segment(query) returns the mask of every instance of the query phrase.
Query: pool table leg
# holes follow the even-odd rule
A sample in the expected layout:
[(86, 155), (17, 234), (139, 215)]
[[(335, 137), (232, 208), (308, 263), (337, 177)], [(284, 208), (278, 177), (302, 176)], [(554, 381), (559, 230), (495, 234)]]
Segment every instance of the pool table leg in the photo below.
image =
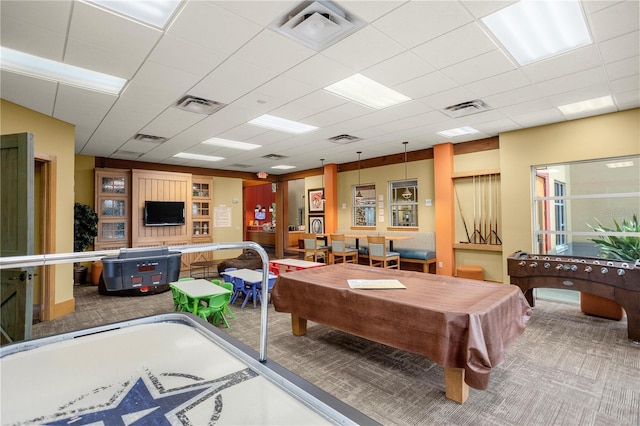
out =
[(301, 318), (294, 314), (291, 314), (292, 330), (293, 334), (297, 336), (301, 336), (306, 334), (307, 326), (307, 320), (303, 318)]
[(445, 368), (445, 393), (446, 397), (461, 404), (465, 402), (468, 397), (469, 391), (469, 386), (464, 382), (465, 372), (463, 368)]

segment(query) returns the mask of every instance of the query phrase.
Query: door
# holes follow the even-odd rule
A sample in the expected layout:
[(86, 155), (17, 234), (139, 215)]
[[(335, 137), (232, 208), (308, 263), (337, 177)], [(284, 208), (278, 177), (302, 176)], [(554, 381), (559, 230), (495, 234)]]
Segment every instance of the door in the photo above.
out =
[[(0, 203), (2, 210), (0, 217), (0, 255), (4, 257), (26, 255), (32, 255), (34, 250), (33, 209), (34, 205), (33, 201), (34, 157), (33, 134), (21, 133), (23, 134), (4, 135), (0, 136)], [(0, 269), (1, 300), (0, 311), (0, 320), (1, 344), (30, 339), (33, 313), (33, 268)]]

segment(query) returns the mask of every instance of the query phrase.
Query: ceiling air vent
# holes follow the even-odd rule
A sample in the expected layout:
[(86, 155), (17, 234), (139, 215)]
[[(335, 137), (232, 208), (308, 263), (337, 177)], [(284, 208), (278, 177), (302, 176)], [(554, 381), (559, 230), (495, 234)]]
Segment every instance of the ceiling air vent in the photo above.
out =
[(361, 138), (354, 136), (346, 134), (342, 134), (342, 135), (335, 136), (328, 139), (331, 142), (344, 145), (347, 144), (361, 140)]
[(451, 117), (457, 118), (474, 114), (487, 111), (491, 109), (487, 104), (480, 100), (473, 100), (454, 105), (444, 108), (444, 112)]
[(177, 108), (196, 113), (210, 115), (226, 106), (226, 104), (221, 103), (214, 101), (196, 97), (188, 95), (186, 95), (179, 100), (178, 100), (174, 106)]
[(166, 141), (167, 139), (168, 138), (151, 135), (148, 135), (139, 133), (134, 136), (134, 140), (145, 142), (149, 143), (160, 144)]
[(367, 22), (345, 11), (330, 1), (306, 1), (272, 23), (269, 28), (316, 51), (320, 51), (344, 38), (363, 27)]
[(277, 154), (268, 154), (264, 156), (262, 156), (262, 158), (274, 160), (278, 160), (287, 158), (289, 157)]
[(228, 167), (241, 168), (247, 168), (251, 167), (251, 165), (238, 163), (234, 163), (236, 164), (232, 164)]

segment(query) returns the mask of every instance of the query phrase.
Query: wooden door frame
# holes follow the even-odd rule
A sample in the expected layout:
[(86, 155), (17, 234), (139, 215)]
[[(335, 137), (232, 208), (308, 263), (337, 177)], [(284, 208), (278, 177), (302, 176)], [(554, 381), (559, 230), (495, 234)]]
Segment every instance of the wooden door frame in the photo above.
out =
[[(42, 206), (39, 219), (42, 223), (41, 242), (43, 253), (55, 253), (56, 231), (55, 233), (56, 215), (56, 194), (57, 156), (38, 152), (34, 153), (34, 162), (41, 163), (42, 169), (42, 180), (41, 184), (42, 192)], [(54, 318), (55, 299), (55, 265), (40, 267), (41, 289), (41, 300), (42, 308), (40, 312), (40, 319), (44, 321), (50, 320)]]

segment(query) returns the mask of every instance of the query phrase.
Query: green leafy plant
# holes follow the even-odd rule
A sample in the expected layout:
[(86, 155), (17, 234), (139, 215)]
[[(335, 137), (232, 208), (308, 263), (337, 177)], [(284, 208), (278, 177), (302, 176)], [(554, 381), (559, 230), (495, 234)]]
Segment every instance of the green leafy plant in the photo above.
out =
[[(625, 236), (621, 237), (608, 235), (589, 240), (594, 242), (601, 251), (602, 255), (607, 258), (628, 261), (634, 261), (640, 259), (640, 237), (630, 236)], [(623, 219), (620, 225), (614, 218), (615, 229), (608, 228), (602, 225), (600, 221), (596, 218), (597, 224), (595, 227), (587, 224), (590, 228), (597, 232), (631, 232), (640, 233), (640, 225), (638, 221), (637, 215), (633, 215), (632, 220)]]
[(79, 203), (74, 203), (74, 252), (84, 252), (93, 242), (98, 233), (98, 216), (94, 210), (88, 205)]

